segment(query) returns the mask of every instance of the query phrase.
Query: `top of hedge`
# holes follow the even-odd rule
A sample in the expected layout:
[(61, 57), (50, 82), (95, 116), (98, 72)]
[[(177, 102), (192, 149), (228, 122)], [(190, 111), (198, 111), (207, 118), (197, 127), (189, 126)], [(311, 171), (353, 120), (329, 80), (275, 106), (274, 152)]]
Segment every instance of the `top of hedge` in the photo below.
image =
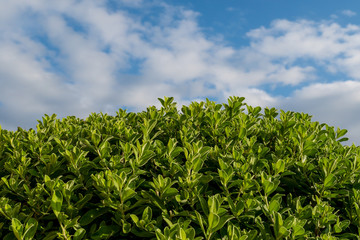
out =
[(150, 106), (146, 111), (135, 113), (120, 109), (115, 116), (94, 113), (84, 120), (72, 116), (59, 120), (55, 115), (43, 117), (36, 129), (11, 131), (0, 130), (0, 235), (2, 239), (160, 239), (356, 239), (360, 232), (360, 221), (359, 146), (342, 146), (347, 131), (312, 121), (308, 114), (265, 108), (262, 114), (260, 107), (252, 107), (244, 103), (244, 98), (230, 97), (227, 104), (217, 104), (211, 101), (194, 102), (178, 111), (172, 98), (159, 99), (162, 105), (161, 110)]

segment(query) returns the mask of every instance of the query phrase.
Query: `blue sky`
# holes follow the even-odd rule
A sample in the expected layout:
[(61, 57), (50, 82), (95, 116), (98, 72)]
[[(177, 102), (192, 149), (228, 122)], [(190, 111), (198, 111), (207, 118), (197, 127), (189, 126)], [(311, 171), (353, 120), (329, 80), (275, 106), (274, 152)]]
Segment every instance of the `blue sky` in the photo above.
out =
[(178, 0), (110, 0), (106, 1), (88, 0), (63, 0), (50, 3), (46, 0), (18, 1), (0, 0), (0, 115), (0, 125), (5, 129), (16, 130), (18, 126), (26, 129), (34, 127), (44, 114), (56, 113), (60, 118), (70, 115), (86, 118), (91, 112), (103, 112), (114, 114), (120, 107), (140, 111), (151, 105), (159, 106), (158, 97), (173, 96), (180, 106), (208, 98), (222, 104), (230, 96), (244, 96), (250, 105), (310, 113), (315, 121), (324, 122), (332, 126), (348, 129), (349, 144), (360, 145), (360, 4), (356, 1), (323, 1), (255, 0), (249, 1), (221, 0), (198, 0), (194, 1)]

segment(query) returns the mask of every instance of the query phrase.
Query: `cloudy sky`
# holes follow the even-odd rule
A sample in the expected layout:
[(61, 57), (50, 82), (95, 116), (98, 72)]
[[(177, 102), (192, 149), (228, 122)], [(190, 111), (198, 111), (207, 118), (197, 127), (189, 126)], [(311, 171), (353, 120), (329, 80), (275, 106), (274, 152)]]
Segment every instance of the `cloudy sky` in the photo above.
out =
[(3, 129), (16, 130), (18, 126), (27, 129), (35, 126), (44, 114), (56, 113), (60, 119), (71, 114), (83, 118), (92, 112), (101, 112), (113, 114), (120, 108), (126, 108), (131, 111), (141, 111), (152, 105), (159, 106), (158, 97), (173, 96), (180, 106), (191, 102), (209, 99), (224, 104), (229, 96), (244, 96), (249, 105), (310, 113), (315, 121), (324, 122), (332, 126), (348, 129), (349, 144), (360, 145), (360, 4), (356, 1), (304, 0), (300, 1), (278, 0), (253, 0), (249, 1), (227, 0), (66, 0), (57, 1), (39, 0), (0, 0), (0, 124)]

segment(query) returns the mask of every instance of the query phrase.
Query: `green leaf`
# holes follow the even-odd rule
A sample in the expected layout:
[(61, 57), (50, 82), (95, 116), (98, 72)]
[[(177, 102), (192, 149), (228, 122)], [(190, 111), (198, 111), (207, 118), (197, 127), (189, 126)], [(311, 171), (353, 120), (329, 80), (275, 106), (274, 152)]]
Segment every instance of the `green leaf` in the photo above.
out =
[(16, 218), (12, 218), (12, 224), (11, 226), (14, 234), (18, 240), (22, 240), (23, 238), (23, 231), (24, 231), (22, 223)]
[(335, 233), (339, 233), (343, 230), (342, 229), (340, 226), (341, 225), (335, 224), (334, 227)]
[(94, 208), (96, 209), (91, 209), (84, 214), (79, 221), (79, 223), (81, 226), (85, 226), (89, 224), (94, 220), (100, 216), (110, 211), (106, 208)]
[(152, 210), (148, 205), (143, 212), (142, 216), (142, 220), (143, 220), (147, 223), (151, 221), (152, 217)]
[(200, 157), (197, 157), (194, 161), (193, 159), (192, 166), (193, 172), (197, 172), (202, 168), (204, 161), (205, 160)]
[(283, 221), (282, 217), (280, 213), (276, 212), (274, 215), (275, 221), (274, 226), (274, 230), (276, 238), (279, 239), (287, 232), (287, 230), (283, 225)]
[(156, 238), (158, 240), (168, 240), (168, 238), (164, 236), (166, 235), (162, 234), (161, 230), (159, 228), (155, 230)]
[(134, 214), (130, 214), (131, 219), (132, 219), (136, 226), (140, 227), (140, 222), (138, 217)]
[(183, 148), (181, 147), (175, 147), (175, 149), (171, 151), (171, 155), (170, 153), (171, 158), (173, 158), (173, 159), (177, 157), (182, 151), (183, 153)]
[[(68, 228), (72, 228), (76, 225), (78, 225), (78, 220), (79, 220), (81, 216), (77, 216), (77, 217), (72, 218), (74, 219), (66, 220), (65, 223), (65, 227)], [(61, 215), (64, 213), (59, 214)]]
[(206, 233), (204, 225), (202, 215), (201, 217), (200, 213), (195, 210), (195, 213), (200, 226), (202, 230), (205, 235), (206, 237), (207, 235), (207, 233)]
[(190, 239), (194, 239), (196, 234), (195, 229), (191, 227), (187, 229), (186, 230), (186, 234), (189, 240)]
[(236, 226), (230, 222), (229, 223), (227, 229), (227, 233), (229, 237), (229, 239), (233, 240), (237, 239), (241, 239), (240, 236), (241, 236), (241, 232), (238, 226)]
[(121, 218), (122, 226), (123, 233), (127, 234), (128, 233), (131, 231), (131, 224), (127, 222), (122, 219)]
[(279, 201), (275, 199), (276, 200), (272, 200), (269, 205), (269, 209), (270, 213), (275, 212), (277, 212), (280, 208), (280, 203)]
[(275, 170), (276, 174), (279, 174), (285, 171), (285, 161), (281, 159), (280, 159), (276, 162), (275, 166)]
[[(163, 99), (159, 98), (157, 98), (160, 102), (163, 107), (167, 107), (165, 105), (165, 101)], [(165, 98), (166, 100), (166, 97)]]
[(187, 240), (187, 235), (184, 229), (180, 228), (179, 233), (180, 239), (183, 240)]
[(210, 212), (218, 213), (222, 200), (221, 201), (221, 196), (218, 194), (215, 195), (210, 197), (209, 196), (208, 203), (208, 204)]
[(231, 196), (228, 196), (227, 198), (228, 204), (229, 202), (230, 209), (236, 218), (237, 217), (244, 211), (245, 206), (244, 201), (240, 199), (236, 205), (234, 203), (231, 198)]
[(245, 127), (241, 127), (238, 135), (238, 138), (241, 140), (246, 136), (247, 132), (246, 128)]
[(220, 216), (213, 212), (210, 212), (208, 218), (208, 234), (211, 233), (214, 228), (218, 225), (220, 221)]
[(350, 223), (351, 224), (350, 220), (345, 220), (343, 221), (342, 222), (341, 220), (340, 225), (342, 229), (347, 229), (345, 228), (349, 227)]
[(283, 226), (281, 226), (278, 233), (280, 234), (278, 235), (279, 239), (283, 237), (288, 235), (290, 233), (289, 230), (288, 230)]
[(178, 194), (179, 191), (177, 189), (173, 188), (168, 188), (163, 194), (162, 196), (164, 197), (168, 197), (175, 196), (177, 194)]
[(55, 190), (53, 193), (51, 201), (51, 206), (57, 218), (61, 210), (63, 200), (63, 196), (60, 190)]
[(89, 201), (90, 201), (93, 196), (93, 194), (86, 194), (81, 200), (75, 203), (75, 208), (76, 206), (79, 210), (80, 209)]
[(206, 216), (210, 215), (209, 214), (209, 210), (208, 205), (204, 198), (199, 194), (198, 196), (199, 202), (200, 200), (201, 207)]
[(286, 229), (290, 229), (296, 221), (296, 218), (294, 216), (290, 215), (290, 216), (286, 218), (284, 222), (284, 226)]
[(264, 191), (266, 195), (270, 195), (271, 193), (275, 191), (279, 183), (279, 181), (278, 180), (274, 182), (268, 181), (270, 180), (265, 179), (263, 184), (264, 186)]
[(201, 182), (199, 183), (205, 184), (209, 183), (213, 178), (213, 176), (209, 175), (202, 175), (199, 180)]
[(257, 230), (252, 230), (247, 233), (248, 238), (245, 240), (254, 240), (255, 238), (258, 234)]
[(12, 189), (11, 188), (7, 179), (8, 178), (3, 177), (1, 178), (2, 180), (8, 188), (8, 189)]
[(81, 228), (77, 229), (73, 237), (73, 240), (80, 240), (85, 236), (86, 230), (84, 228)]
[(253, 114), (256, 115), (261, 111), (261, 107), (259, 106), (258, 106), (254, 108)]
[(293, 235), (296, 236), (300, 236), (305, 234), (305, 230), (302, 226), (298, 224), (298, 225), (293, 226)]
[[(165, 206), (160, 198), (154, 194), (153, 193), (142, 190), (141, 193), (142, 196), (146, 198), (151, 199), (149, 200), (164, 212), (167, 212), (167, 210)], [(177, 196), (179, 196), (178, 194)]]
[(339, 139), (338, 142), (342, 142), (347, 141), (350, 139), (346, 137)]
[(135, 196), (137, 194), (134, 190), (130, 188), (125, 188), (127, 189), (123, 190), (121, 197), (122, 195), (122, 199), (124, 203), (128, 200)]
[(325, 178), (324, 183), (324, 187), (326, 187), (327, 188), (332, 186), (336, 180), (336, 176), (333, 174), (331, 173)]
[(234, 217), (229, 215), (226, 215), (221, 217), (219, 222), (215, 228), (214, 228), (213, 232), (216, 232), (222, 228), (223, 228), (224, 225), (229, 221), (233, 219), (234, 219)]
[(57, 238), (58, 235), (58, 231), (52, 231), (48, 233), (47, 234), (44, 238), (43, 240), (52, 240), (56, 238)]
[(349, 131), (345, 129), (340, 130), (338, 127), (337, 132), (336, 138), (338, 139), (343, 136)]
[(337, 223), (334, 225), (334, 229), (336, 233), (340, 233), (341, 232), (345, 229), (350, 225), (350, 221), (349, 220), (345, 220), (340, 222), (338, 217)]
[(277, 212), (280, 208), (281, 204), (282, 196), (281, 194), (277, 194), (273, 196), (270, 201), (269, 208), (270, 213), (275, 212)]
[(37, 220), (33, 218), (30, 218), (26, 224), (25, 227), (25, 232), (23, 238), (23, 240), (30, 240), (34, 237), (37, 230), (38, 224)]
[(357, 239), (359, 236), (359, 234), (347, 233), (345, 233), (337, 236), (340, 238), (343, 239)]
[(108, 226), (106, 225), (101, 225), (98, 230), (90, 237), (95, 240), (108, 239), (119, 231), (119, 226), (113, 225)]

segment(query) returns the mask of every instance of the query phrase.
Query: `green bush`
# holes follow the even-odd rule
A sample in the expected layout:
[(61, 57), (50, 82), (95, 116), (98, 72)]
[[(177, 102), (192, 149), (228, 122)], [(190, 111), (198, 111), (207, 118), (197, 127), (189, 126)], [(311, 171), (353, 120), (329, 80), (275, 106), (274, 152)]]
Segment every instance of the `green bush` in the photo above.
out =
[(311, 121), (309, 114), (280, 111), (279, 117), (276, 109), (253, 107), (243, 103), (244, 98), (230, 97), (227, 104), (220, 105), (208, 100), (204, 102), (194, 102), (178, 111), (172, 97), (160, 99), (162, 106), (160, 110), (153, 106), (140, 113), (128, 113), (120, 108), (116, 116), (94, 113), (84, 120), (71, 116), (60, 120), (54, 115), (45, 115), (34, 130), (0, 131), (0, 239), (74, 239), (149, 239), (166, 240), (219, 239), (224, 240), (277, 239), (359, 239), (360, 229), (360, 177), (359, 147), (342, 145), (346, 131)]

